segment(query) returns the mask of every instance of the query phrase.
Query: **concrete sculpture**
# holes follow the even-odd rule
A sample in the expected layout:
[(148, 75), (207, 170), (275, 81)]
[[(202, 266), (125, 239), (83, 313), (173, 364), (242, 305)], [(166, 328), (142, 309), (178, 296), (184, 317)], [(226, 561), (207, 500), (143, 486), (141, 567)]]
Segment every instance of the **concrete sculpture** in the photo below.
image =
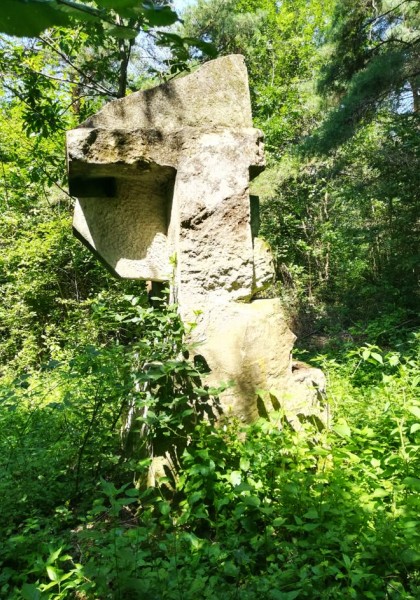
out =
[(291, 352), (295, 337), (286, 325), (279, 299), (258, 299), (258, 294), (274, 280), (273, 260), (267, 244), (258, 237), (258, 198), (249, 195), (249, 181), (264, 169), (263, 135), (253, 127), (246, 69), (242, 56), (227, 56), (208, 63), (189, 75), (112, 102), (67, 135), (67, 151), (70, 193), (78, 198), (74, 218), (74, 232), (119, 277), (170, 282), (171, 292), (184, 322), (198, 321), (190, 336), (196, 352), (203, 356), (210, 368), (208, 384), (232, 383), (220, 398), (224, 413), (250, 423), (260, 415), (281, 407), (291, 418), (320, 411), (315, 397), (292, 376)]

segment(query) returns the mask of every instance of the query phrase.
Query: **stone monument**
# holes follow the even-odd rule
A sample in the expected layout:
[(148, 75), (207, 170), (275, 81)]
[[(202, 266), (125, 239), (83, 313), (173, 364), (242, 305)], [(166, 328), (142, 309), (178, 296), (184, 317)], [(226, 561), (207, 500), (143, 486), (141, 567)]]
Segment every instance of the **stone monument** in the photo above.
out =
[(242, 56), (231, 55), (207, 63), (192, 73), (149, 90), (134, 93), (125, 98), (111, 102), (67, 135), (67, 152), (70, 194), (77, 197), (74, 219), (74, 233), (119, 277), (169, 283), (173, 300), (177, 302), (183, 322), (197, 322), (190, 334), (193, 350), (204, 358), (210, 369), (206, 383), (217, 386), (222, 382), (231, 383), (220, 398), (224, 414), (249, 423), (272, 411), (281, 409), (290, 419), (322, 412), (310, 380), (303, 383), (292, 374), (291, 353), (295, 337), (287, 325), (278, 299), (259, 299), (258, 295), (274, 281), (274, 265), (269, 247), (258, 235), (258, 198), (249, 195), (249, 182), (264, 169), (263, 134), (253, 126), (246, 68)]

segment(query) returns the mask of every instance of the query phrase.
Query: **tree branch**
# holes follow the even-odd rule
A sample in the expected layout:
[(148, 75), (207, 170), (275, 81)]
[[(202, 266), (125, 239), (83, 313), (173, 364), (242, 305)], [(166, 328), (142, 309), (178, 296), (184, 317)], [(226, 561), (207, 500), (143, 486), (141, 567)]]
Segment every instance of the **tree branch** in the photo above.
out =
[(105, 94), (114, 97), (118, 97), (116, 93), (109, 90), (105, 87), (100, 84), (95, 82), (91, 77), (87, 75), (73, 63), (67, 55), (60, 50), (56, 48), (52, 42), (45, 38), (40, 36), (39, 39), (49, 47), (57, 54), (80, 75), (88, 80), (92, 84), (92, 88)]

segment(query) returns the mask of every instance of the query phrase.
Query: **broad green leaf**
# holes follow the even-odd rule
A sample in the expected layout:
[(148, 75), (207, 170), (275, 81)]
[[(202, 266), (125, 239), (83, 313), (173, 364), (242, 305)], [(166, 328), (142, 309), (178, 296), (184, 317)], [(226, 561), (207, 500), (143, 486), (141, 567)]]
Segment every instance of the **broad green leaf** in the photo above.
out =
[(352, 563), (348, 555), (344, 554), (343, 555), (343, 562), (347, 569), (351, 568), (352, 564)]
[(405, 563), (409, 565), (414, 565), (418, 567), (420, 566), (420, 552), (413, 548), (407, 548), (401, 552), (401, 557), (404, 562)]
[(408, 409), (415, 417), (420, 418), (420, 408), (417, 406), (409, 406)]
[(69, 16), (59, 9), (55, 0), (1, 0), (0, 19), (0, 31), (9, 35), (32, 37), (37, 36), (46, 29), (53, 26), (67, 26), (71, 24)]
[(184, 47), (184, 39), (180, 36), (176, 34), (168, 32), (160, 32), (159, 38), (156, 42), (157, 45), (164, 45), (169, 44), (174, 45), (180, 47)]
[(137, 30), (127, 27), (123, 27), (118, 25), (114, 25), (105, 22), (103, 25), (106, 33), (111, 36), (122, 39), (134, 39), (138, 34)]
[(334, 431), (339, 435), (342, 437), (350, 437), (351, 435), (351, 430), (347, 422), (344, 418), (339, 418), (336, 423), (333, 427), (333, 431)]
[(167, 516), (170, 512), (171, 508), (169, 503), (167, 502), (161, 502), (159, 505), (159, 509), (161, 513), (163, 516)]
[(105, 12), (83, 3), (71, 0), (36, 0), (2, 0), (0, 15), (0, 32), (23, 37), (35, 37), (41, 34), (45, 29), (55, 26), (72, 26), (72, 18), (77, 21), (102, 23), (109, 35), (120, 38), (134, 38), (139, 33), (135, 29), (107, 22)]
[(411, 426), (410, 431), (411, 434), (416, 433), (419, 429), (420, 431), (420, 423), (416, 423)]
[(410, 489), (417, 492), (420, 492), (420, 479), (413, 477), (407, 477), (403, 479), (403, 484)]
[(201, 491), (194, 491), (188, 498), (188, 502), (191, 507), (195, 502), (199, 501), (202, 497), (202, 495)]
[(304, 515), (303, 514), (304, 518), (311, 519), (318, 519), (319, 517), (318, 511), (314, 508), (310, 508)]
[(402, 526), (406, 529), (415, 529), (417, 530), (420, 526), (420, 521), (416, 520), (409, 520), (411, 521), (406, 521), (402, 523)]
[(399, 356), (394, 354), (394, 355), (389, 356), (388, 361), (391, 366), (395, 366), (399, 364), (400, 360), (399, 361)]
[(378, 363), (383, 364), (383, 358), (380, 354), (376, 352), (372, 352), (371, 354), (372, 358), (378, 362)]
[(47, 560), (47, 563), (51, 564), (55, 562), (61, 554), (62, 548), (61, 546), (60, 548), (50, 554)]
[(229, 576), (236, 577), (238, 573), (239, 570), (237, 566), (231, 561), (227, 561), (224, 565), (223, 569), (225, 574)]
[(243, 499), (244, 504), (248, 506), (259, 507), (261, 503), (261, 500), (256, 496), (245, 496)]
[(249, 459), (242, 457), (241, 456), (240, 463), (240, 469), (244, 471), (248, 471), (250, 467), (250, 463)]
[(49, 579), (54, 582), (59, 581), (60, 577), (60, 571), (55, 567), (51, 565), (47, 565), (46, 568)]
[(240, 485), (241, 481), (241, 472), (239, 471), (232, 471), (229, 476), (229, 479), (231, 483), (233, 486), (237, 486)]
[(175, 23), (178, 19), (177, 14), (167, 5), (161, 6), (155, 5), (151, 3), (144, 3), (143, 5), (144, 13), (148, 21), (151, 26), (155, 26), (162, 27), (171, 25)]
[(41, 596), (40, 592), (37, 587), (33, 584), (31, 584), (25, 583), (25, 585), (24, 583), (20, 592), (21, 593), (24, 600), (39, 600)]
[(382, 498), (388, 496), (390, 493), (390, 491), (383, 488), (377, 488), (373, 491), (372, 496), (374, 498)]

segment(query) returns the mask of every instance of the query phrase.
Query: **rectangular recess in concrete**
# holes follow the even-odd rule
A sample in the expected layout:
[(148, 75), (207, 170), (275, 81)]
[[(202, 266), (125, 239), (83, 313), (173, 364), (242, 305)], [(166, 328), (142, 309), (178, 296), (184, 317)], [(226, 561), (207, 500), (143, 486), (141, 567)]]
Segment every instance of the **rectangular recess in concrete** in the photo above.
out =
[(116, 194), (116, 181), (115, 177), (74, 177), (69, 179), (69, 192), (71, 196), (82, 198), (88, 198), (92, 197), (101, 198), (113, 198)]

